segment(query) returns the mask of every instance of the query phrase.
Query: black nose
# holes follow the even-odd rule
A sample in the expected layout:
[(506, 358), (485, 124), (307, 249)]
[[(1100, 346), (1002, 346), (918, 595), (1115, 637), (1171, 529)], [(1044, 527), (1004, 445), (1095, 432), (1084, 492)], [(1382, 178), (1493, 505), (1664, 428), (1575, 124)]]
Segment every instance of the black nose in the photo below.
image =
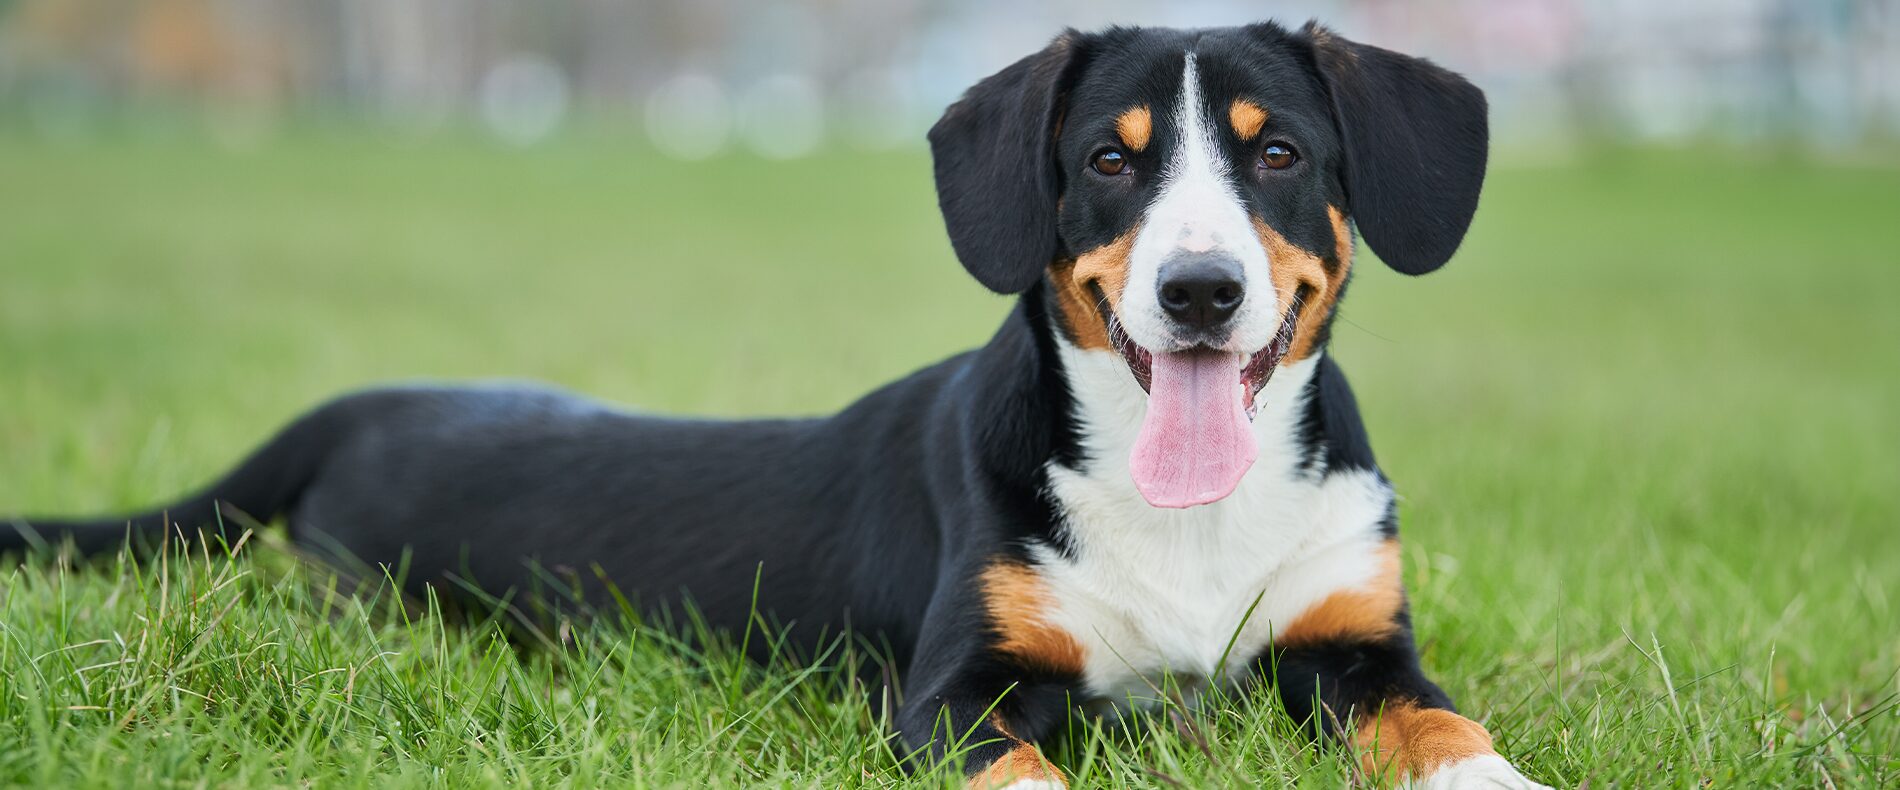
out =
[(1204, 254), (1175, 256), (1163, 262), (1160, 275), (1159, 300), (1162, 307), (1172, 318), (1186, 326), (1204, 329), (1217, 326), (1231, 318), (1243, 301), (1244, 295), (1239, 262), (1224, 256)]

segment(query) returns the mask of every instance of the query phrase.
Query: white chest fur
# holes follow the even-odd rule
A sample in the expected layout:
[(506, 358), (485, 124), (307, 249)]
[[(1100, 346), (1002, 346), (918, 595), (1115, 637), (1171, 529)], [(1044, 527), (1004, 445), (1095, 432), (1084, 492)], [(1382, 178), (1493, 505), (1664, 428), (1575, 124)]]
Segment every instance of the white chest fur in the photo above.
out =
[(1114, 705), (1152, 701), (1163, 674), (1171, 673), (1185, 690), (1212, 677), (1245, 678), (1245, 665), (1265, 650), (1275, 631), (1333, 592), (1364, 586), (1379, 571), (1380, 526), (1393, 495), (1373, 471), (1302, 471), (1297, 432), (1307, 385), (1317, 368), (1317, 355), (1279, 370), (1261, 394), (1254, 424), (1260, 456), (1234, 493), (1220, 502), (1183, 510), (1156, 509), (1137, 493), (1128, 470), (1128, 456), (1146, 409), (1146, 398), (1117, 356), (1063, 345), (1061, 351), (1082, 422), (1080, 430), (1090, 462), (1085, 475), (1056, 465), (1049, 468), (1051, 491), (1065, 517), (1074, 549), (1070, 558), (1042, 546), (1034, 551), (1055, 606), (1044, 617), (1076, 639), (1085, 649), (1084, 682), (1088, 692)]

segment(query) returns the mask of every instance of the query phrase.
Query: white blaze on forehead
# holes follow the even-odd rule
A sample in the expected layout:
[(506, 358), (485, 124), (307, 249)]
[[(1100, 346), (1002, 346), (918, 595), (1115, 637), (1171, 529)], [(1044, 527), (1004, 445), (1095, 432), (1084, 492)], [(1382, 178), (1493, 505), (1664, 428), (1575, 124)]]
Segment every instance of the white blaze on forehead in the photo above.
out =
[(1190, 52), (1186, 58), (1179, 103), (1174, 117), (1180, 140), (1164, 172), (1164, 186), (1149, 219), (1176, 226), (1174, 247), (1195, 252), (1205, 252), (1230, 243), (1228, 235), (1247, 226), (1246, 215), (1229, 182), (1228, 163), (1218, 153), (1218, 144), (1204, 111), (1195, 56)]
[[(1216, 253), (1229, 256), (1241, 264), (1245, 289), (1271, 289), (1266, 252), (1255, 233), (1246, 207), (1236, 190), (1231, 165), (1220, 149), (1219, 128), (1206, 115), (1195, 54), (1186, 54), (1179, 98), (1172, 120), (1178, 135), (1163, 171), (1160, 191), (1148, 208), (1129, 258), (1129, 279), (1118, 316), (1132, 340), (1150, 350), (1176, 350), (1171, 329), (1157, 297), (1162, 262), (1177, 253)], [(1269, 291), (1264, 299), (1248, 298), (1234, 318), (1229, 350), (1249, 354), (1267, 345), (1280, 323)]]

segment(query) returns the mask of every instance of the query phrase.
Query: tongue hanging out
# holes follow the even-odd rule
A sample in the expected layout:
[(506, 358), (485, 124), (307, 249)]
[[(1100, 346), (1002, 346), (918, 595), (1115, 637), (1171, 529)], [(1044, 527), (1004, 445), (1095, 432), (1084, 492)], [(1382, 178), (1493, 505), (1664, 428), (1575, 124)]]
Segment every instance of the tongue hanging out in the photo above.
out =
[(1146, 414), (1131, 452), (1130, 469), (1138, 491), (1154, 507), (1183, 508), (1215, 502), (1231, 494), (1256, 459), (1257, 450), (1251, 425), (1254, 402), (1291, 346), (1306, 289), (1296, 292), (1294, 307), (1284, 312), (1280, 329), (1266, 347), (1250, 356), (1206, 348), (1154, 354), (1131, 341), (1111, 312), (1103, 312), (1111, 342), (1126, 362), (1136, 382), (1149, 393)]
[(1218, 501), (1233, 491), (1258, 454), (1246, 407), (1247, 383), (1243, 381), (1243, 370), (1249, 361), (1245, 355), (1205, 349), (1182, 352), (1152, 354), (1149, 373), (1149, 398), (1147, 412), (1131, 454), (1131, 469), (1138, 491), (1155, 507), (1182, 508)]

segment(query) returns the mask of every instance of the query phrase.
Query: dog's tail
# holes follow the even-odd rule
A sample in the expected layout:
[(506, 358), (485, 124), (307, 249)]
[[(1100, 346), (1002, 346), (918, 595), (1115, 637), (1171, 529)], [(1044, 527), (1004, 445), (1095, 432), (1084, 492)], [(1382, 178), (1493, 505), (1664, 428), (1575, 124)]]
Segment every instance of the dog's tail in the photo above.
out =
[(201, 491), (166, 506), (149, 511), (111, 517), (78, 519), (22, 517), (0, 518), (0, 552), (10, 552), (70, 540), (79, 554), (90, 555), (114, 551), (129, 538), (134, 546), (154, 546), (168, 535), (195, 537), (201, 529), (211, 535), (221, 526), (231, 526), (232, 517), (241, 515), (264, 524), (293, 507), (348, 428), (336, 402), (317, 409), (296, 420), (221, 479)]

